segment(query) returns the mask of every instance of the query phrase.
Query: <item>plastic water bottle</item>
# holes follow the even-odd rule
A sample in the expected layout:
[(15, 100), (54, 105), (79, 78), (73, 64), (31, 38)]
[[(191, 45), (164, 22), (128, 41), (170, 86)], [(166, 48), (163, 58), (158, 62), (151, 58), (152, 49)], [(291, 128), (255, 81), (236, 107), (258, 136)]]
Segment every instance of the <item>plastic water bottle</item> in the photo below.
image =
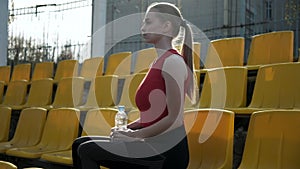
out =
[(128, 119), (127, 115), (125, 111), (125, 106), (118, 106), (118, 111), (115, 117), (115, 126), (117, 129), (118, 130), (123, 130), (121, 131), (127, 130), (127, 123)]

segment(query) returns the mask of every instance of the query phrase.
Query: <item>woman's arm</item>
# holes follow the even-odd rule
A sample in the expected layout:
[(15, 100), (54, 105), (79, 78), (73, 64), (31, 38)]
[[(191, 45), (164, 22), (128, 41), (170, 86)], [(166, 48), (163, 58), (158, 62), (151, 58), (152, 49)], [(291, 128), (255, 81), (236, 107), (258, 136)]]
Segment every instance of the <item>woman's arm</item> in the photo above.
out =
[(127, 128), (134, 130), (138, 129), (142, 127), (140, 123), (140, 118), (136, 119), (136, 120), (132, 122), (127, 125)]

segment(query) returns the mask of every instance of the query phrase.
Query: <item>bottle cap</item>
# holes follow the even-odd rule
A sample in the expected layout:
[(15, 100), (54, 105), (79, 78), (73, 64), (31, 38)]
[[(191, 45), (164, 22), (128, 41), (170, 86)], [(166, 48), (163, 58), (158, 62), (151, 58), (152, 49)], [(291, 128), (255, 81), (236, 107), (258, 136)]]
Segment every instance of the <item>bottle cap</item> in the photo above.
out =
[(123, 105), (119, 105), (118, 108), (119, 111), (124, 111), (125, 113), (125, 106)]

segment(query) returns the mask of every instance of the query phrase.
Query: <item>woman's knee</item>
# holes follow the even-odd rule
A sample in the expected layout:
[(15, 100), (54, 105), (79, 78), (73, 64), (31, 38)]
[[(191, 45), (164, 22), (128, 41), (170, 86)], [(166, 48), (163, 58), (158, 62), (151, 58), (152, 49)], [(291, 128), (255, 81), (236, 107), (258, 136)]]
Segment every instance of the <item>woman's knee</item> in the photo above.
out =
[(78, 148), (80, 145), (81, 144), (87, 141), (91, 140), (91, 138), (86, 136), (82, 136), (84, 137), (80, 137), (76, 139), (75, 139), (72, 145), (72, 149), (78, 149)]

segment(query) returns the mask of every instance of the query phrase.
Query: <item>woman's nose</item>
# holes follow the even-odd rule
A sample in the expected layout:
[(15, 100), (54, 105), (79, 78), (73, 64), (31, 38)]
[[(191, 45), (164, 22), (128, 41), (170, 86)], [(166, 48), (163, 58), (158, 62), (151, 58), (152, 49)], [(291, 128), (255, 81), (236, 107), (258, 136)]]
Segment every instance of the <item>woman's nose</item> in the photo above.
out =
[(145, 32), (145, 28), (144, 23), (141, 27), (141, 29), (140, 29), (142, 33)]

